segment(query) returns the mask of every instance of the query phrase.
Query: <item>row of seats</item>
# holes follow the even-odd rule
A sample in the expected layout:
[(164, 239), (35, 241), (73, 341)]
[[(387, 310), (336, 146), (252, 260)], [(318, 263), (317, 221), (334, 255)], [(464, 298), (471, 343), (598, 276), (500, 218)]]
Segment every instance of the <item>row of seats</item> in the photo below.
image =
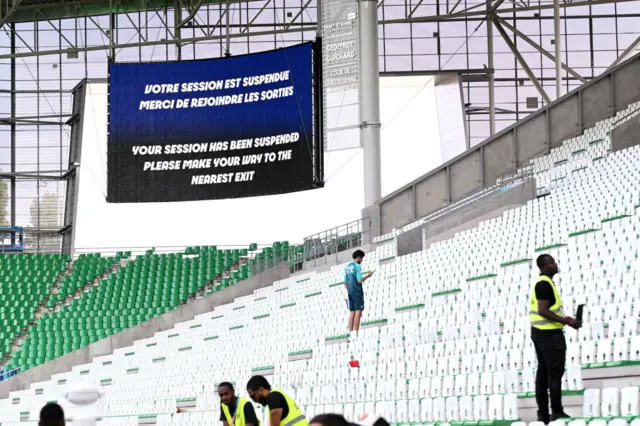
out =
[[(524, 174), (531, 167), (536, 177), (538, 194), (548, 193), (550, 189), (555, 188), (556, 184), (576, 172), (581, 171), (603, 159), (611, 149), (611, 142), (610, 133), (616, 128), (634, 117), (640, 113), (640, 101), (627, 106), (624, 110), (618, 111), (615, 116), (598, 122), (591, 128), (587, 129), (582, 135), (564, 141), (559, 147), (551, 149), (549, 154), (531, 159), (531, 165), (518, 170), (518, 174)], [(429, 220), (428, 217), (419, 219), (389, 233), (373, 238), (373, 243), (385, 243), (391, 241), (395, 236), (419, 226), (421, 226)]]
[(109, 270), (123, 259), (130, 257), (131, 253), (118, 252), (114, 257), (103, 257), (98, 253), (86, 254), (82, 254), (73, 262), (71, 274), (65, 276), (62, 280), (58, 293), (50, 295), (47, 307), (51, 308), (71, 295), (81, 288)]
[[(33, 319), (38, 306), (49, 292), (51, 287), (60, 277), (67, 265), (69, 258), (65, 256), (54, 254), (0, 254), (0, 358), (7, 356), (11, 351), (11, 346), (17, 334), (27, 327)], [(5, 368), (11, 370), (12, 365)]]
[[(613, 363), (640, 359), (636, 305), (640, 306), (637, 252), (640, 239), (640, 178), (636, 172), (640, 163), (640, 149), (636, 147), (610, 154), (555, 184), (548, 194), (410, 255), (398, 256), (393, 242), (381, 243), (364, 257), (363, 271), (377, 271), (365, 284), (363, 328), (357, 336), (348, 336), (344, 265), (294, 275), (146, 339), (41, 382), (0, 401), (0, 406), (11, 422), (48, 400), (59, 399), (65, 384), (84, 379), (103, 384), (107, 395), (96, 406), (104, 416), (163, 415), (172, 422), (184, 420), (174, 413), (179, 400), (195, 401), (195, 409), (204, 412), (195, 423), (217, 411), (216, 383), (233, 380), (242, 396), (245, 382), (254, 374), (266, 374), (275, 386), (281, 386), (304, 404), (307, 415), (332, 410), (354, 417), (363, 412), (378, 412), (397, 422), (512, 420), (519, 418), (517, 395), (532, 393), (536, 365), (527, 313), (531, 285), (537, 274), (534, 259), (541, 253), (550, 253), (557, 259), (561, 272), (556, 279), (568, 313), (586, 301), (585, 325), (581, 331), (566, 330), (569, 363), (564, 388), (579, 393), (584, 389), (583, 368), (607, 367)], [(100, 330), (111, 332), (135, 322), (141, 308), (167, 300), (180, 300), (201, 272), (216, 271), (202, 259), (209, 252), (189, 255), (189, 261), (141, 259), (109, 282), (104, 283), (53, 317), (47, 329), (43, 327), (31, 347), (47, 356), (50, 341), (62, 343), (91, 341)], [(360, 369), (350, 368), (349, 360), (359, 360)], [(106, 289), (95, 298), (90, 294), (100, 288)], [(109, 292), (110, 284), (117, 285), (117, 291)], [(154, 298), (156, 288), (161, 288), (160, 297)], [(350, 399), (344, 405), (337, 397)]]
[[(139, 256), (105, 278), (96, 286), (91, 288), (69, 304), (54, 312), (47, 313), (33, 326), (29, 327), (29, 336), (21, 345), (20, 350), (12, 353), (8, 368), (19, 368), (24, 371), (73, 351), (172, 310), (204, 288), (205, 284), (218, 281), (209, 293), (221, 290), (250, 277), (253, 272), (251, 265), (253, 259), (247, 259), (250, 249), (256, 251), (257, 247), (229, 250), (219, 250), (215, 247), (189, 247), (186, 253), (155, 254), (151, 251)], [(115, 257), (103, 258), (98, 255), (81, 255), (76, 261), (71, 275), (63, 278), (60, 295), (52, 295), (50, 307), (72, 294), (86, 283), (101, 275), (126, 256), (119, 252)], [(259, 253), (261, 258), (268, 258), (274, 250), (269, 247)], [(283, 243), (275, 243), (274, 246), (281, 247)], [(239, 264), (241, 257), (245, 263)]]

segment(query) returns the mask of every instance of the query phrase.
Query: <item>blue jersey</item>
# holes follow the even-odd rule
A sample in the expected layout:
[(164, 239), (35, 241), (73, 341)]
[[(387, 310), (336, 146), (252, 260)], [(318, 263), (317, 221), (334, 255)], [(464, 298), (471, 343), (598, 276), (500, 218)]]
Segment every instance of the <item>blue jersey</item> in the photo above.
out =
[(361, 265), (355, 262), (351, 262), (345, 269), (345, 273), (344, 280), (348, 285), (348, 289), (349, 293), (363, 293), (361, 282), (363, 278)]

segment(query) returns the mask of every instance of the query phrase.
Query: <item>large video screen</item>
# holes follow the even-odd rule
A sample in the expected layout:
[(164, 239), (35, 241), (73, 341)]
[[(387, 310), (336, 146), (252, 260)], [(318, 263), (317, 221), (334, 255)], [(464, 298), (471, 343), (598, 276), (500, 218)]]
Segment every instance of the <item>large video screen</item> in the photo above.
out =
[(294, 192), (322, 186), (322, 132), (319, 97), (316, 54), (312, 42), (273, 51), (230, 58), (158, 63), (112, 63), (109, 67), (109, 93), (107, 202), (152, 202), (234, 198)]

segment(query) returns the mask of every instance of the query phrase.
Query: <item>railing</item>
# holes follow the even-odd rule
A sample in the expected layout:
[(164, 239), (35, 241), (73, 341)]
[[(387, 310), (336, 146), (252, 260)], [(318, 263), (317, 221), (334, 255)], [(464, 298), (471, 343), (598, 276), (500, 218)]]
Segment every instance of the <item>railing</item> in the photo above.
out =
[[(179, 245), (173, 245), (171, 246), (154, 246), (156, 247), (146, 246), (128, 247), (122, 246), (100, 247), (76, 247), (74, 250), (74, 258), (75, 258), (82, 254), (95, 253), (99, 253), (104, 256), (110, 256), (114, 255), (118, 252), (131, 252), (132, 257), (145, 254), (150, 250), (157, 254), (178, 253), (184, 253), (189, 246)], [(250, 246), (250, 244), (241, 244), (237, 245), (216, 245), (216, 248), (220, 250), (231, 249), (244, 249)], [(271, 246), (268, 244), (257, 244), (258, 250)]]
[(15, 376), (19, 373), (21, 367), (17, 367), (9, 370), (0, 370), (0, 381), (8, 380), (9, 379)]
[(303, 259), (307, 262), (362, 246), (371, 242), (371, 219), (367, 217), (332, 228), (305, 238), (303, 243), (304, 251)]
[[(471, 192), (461, 200), (451, 203), (436, 211), (428, 215), (421, 218), (412, 220), (401, 227), (395, 232), (394, 236), (398, 235), (439, 218), (445, 215), (464, 207), (477, 202), (487, 196), (496, 192), (508, 190), (516, 184), (530, 179), (534, 176), (533, 167), (525, 167), (509, 173), (498, 178), (498, 183), (492, 186)], [(382, 240), (387, 239), (383, 236), (379, 238)]]

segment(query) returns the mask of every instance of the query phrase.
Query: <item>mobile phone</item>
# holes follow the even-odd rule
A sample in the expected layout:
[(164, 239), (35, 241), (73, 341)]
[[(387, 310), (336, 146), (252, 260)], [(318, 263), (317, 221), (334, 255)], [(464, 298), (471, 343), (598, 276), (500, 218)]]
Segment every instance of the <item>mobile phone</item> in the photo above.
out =
[(584, 304), (580, 304), (577, 309), (576, 316), (576, 320), (581, 322), (583, 317), (583, 314)]

